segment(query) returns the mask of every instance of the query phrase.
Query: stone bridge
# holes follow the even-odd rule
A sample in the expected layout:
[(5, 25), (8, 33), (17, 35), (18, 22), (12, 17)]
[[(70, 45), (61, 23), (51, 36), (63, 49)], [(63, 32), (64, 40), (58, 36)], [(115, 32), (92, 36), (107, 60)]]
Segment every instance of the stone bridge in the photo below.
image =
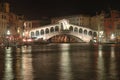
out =
[(67, 35), (71, 35), (76, 37), (80, 39), (84, 42), (91, 42), (89, 41), (93, 39), (93, 37), (97, 37), (98, 32), (88, 28), (82, 27), (84, 26), (79, 26), (71, 24), (70, 24), (68, 20), (64, 19), (62, 21), (61, 19), (58, 23), (44, 26), (38, 28), (32, 29), (29, 31), (29, 34), (30, 38), (34, 38), (33, 37), (37, 39), (43, 38), (41, 39), (45, 40), (48, 40), (53, 37), (57, 35), (66, 34)]

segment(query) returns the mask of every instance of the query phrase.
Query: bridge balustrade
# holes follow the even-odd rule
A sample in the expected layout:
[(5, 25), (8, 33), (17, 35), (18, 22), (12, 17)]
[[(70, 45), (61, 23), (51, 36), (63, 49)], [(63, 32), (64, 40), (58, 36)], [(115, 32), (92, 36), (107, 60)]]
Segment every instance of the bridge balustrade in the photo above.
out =
[[(86, 42), (88, 42), (95, 36), (97, 36), (97, 32), (92, 30), (91, 29), (80, 26), (75, 25), (71, 24), (66, 23), (68, 24), (66, 24), (63, 23), (59, 24), (51, 25), (49, 26), (36, 29), (30, 31), (30, 37), (35, 37), (39, 38), (48, 39), (54, 36), (63, 34), (72, 35), (77, 37), (81, 39)], [(64, 29), (64, 26), (68, 26), (66, 27)]]

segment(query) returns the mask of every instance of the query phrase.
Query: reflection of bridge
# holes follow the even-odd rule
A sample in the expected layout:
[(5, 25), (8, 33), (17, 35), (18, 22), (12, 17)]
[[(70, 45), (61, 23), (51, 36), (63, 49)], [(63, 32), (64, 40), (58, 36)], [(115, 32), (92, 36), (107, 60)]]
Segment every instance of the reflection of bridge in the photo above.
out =
[(97, 36), (97, 31), (95, 31), (91, 29), (80, 26), (74, 25), (73, 24), (69, 24), (69, 22), (65, 19), (61, 20), (56, 24), (50, 25), (49, 25), (37, 28), (30, 30), (29, 35), (31, 38), (34, 37), (38, 38), (36, 39), (42, 38), (43, 40), (47, 40), (57, 35), (65, 34), (66, 35), (71, 35), (76, 37), (80, 39), (85, 42), (90, 42), (88, 41), (92, 40), (92, 38)]

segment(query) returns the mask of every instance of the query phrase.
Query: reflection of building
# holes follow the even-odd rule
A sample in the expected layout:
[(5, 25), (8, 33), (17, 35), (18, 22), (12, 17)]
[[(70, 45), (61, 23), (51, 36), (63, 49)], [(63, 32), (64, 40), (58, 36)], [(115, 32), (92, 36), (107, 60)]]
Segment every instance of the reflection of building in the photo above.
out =
[[(0, 31), (1, 29), (0, 33), (0, 37), (5, 37), (7, 35), (7, 31), (9, 30), (11, 35), (13, 38), (16, 37), (20, 37), (22, 34), (23, 21), (24, 21), (22, 16), (19, 16), (11, 12), (10, 11), (9, 4), (7, 3), (0, 3)], [(4, 39), (2, 38), (0, 38), (0, 39)]]

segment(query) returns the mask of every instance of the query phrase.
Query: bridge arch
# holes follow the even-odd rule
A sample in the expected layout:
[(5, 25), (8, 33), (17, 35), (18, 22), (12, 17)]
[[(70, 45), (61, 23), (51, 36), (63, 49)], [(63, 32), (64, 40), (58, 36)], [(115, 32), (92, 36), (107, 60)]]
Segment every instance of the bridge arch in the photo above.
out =
[(49, 32), (49, 29), (47, 27), (45, 30), (46, 34), (50, 33)]
[(36, 36), (39, 36), (39, 30), (36, 31)]
[(78, 28), (76, 26), (74, 29), (74, 32), (78, 32)]
[(50, 29), (51, 34), (53, 31), (54, 33), (54, 28), (52, 26)]
[(89, 31), (88, 34), (90, 36), (92, 36), (92, 31)]
[(79, 32), (79, 33), (83, 33), (83, 31), (80, 27)]
[(84, 33), (86, 36), (87, 34), (87, 30), (85, 28)]
[(96, 37), (97, 37), (97, 33), (95, 32), (93, 32), (93, 36)]
[(70, 26), (69, 29), (71, 31), (73, 31), (73, 26)]
[(59, 31), (59, 26), (55, 26), (55, 31)]
[(35, 36), (34, 32), (31, 32), (31, 37), (34, 37)]
[(97, 37), (97, 31), (95, 31), (91, 29), (80, 26), (75, 25), (71, 24), (70, 24), (67, 22), (64, 21), (53, 25), (49, 25), (34, 29), (30, 31), (30, 35), (31, 37), (35, 37), (39, 38), (48, 39), (53, 36), (61, 34), (65, 34), (72, 35), (78, 37), (78, 38), (84, 40), (82, 41), (88, 42), (92, 39), (94, 38), (92, 37)]
[(89, 31), (88, 34), (90, 36), (92, 36), (92, 31)]
[(44, 35), (44, 31), (45, 30), (41, 29), (41, 35)]

